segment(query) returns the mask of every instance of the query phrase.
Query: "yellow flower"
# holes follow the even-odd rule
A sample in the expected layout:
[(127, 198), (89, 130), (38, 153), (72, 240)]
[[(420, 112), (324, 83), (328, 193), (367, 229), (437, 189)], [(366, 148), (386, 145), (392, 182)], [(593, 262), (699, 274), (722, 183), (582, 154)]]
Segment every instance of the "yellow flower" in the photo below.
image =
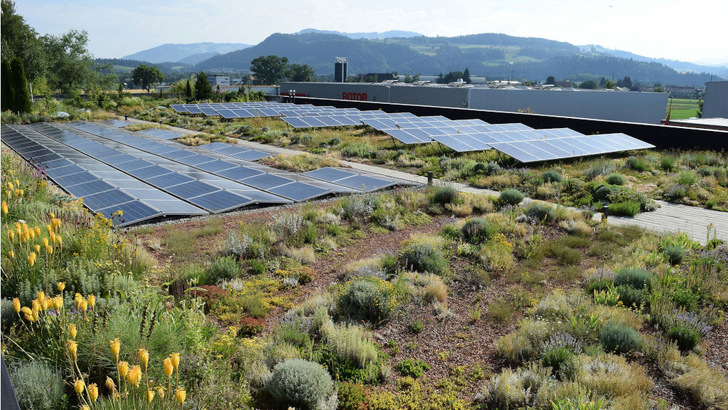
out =
[(35, 252), (30, 252), (30, 254), (28, 256), (28, 263), (31, 268), (34, 265), (36, 256)]
[(10, 251), (8, 252), (8, 256), (10, 259), (14, 259), (15, 253), (14, 255), (14, 251)]
[(27, 307), (22, 307), (20, 310), (23, 314), (27, 316), (28, 315), (32, 315), (32, 311), (31, 308)]
[(35, 236), (41, 237), (40, 236), (41, 232), (41, 228), (39, 226), (35, 226), (34, 229)]
[(87, 405), (84, 404), (81, 406), (81, 410), (90, 410), (90, 407)]
[(149, 354), (147, 350), (142, 348), (139, 348), (137, 352), (141, 364), (144, 371), (146, 372), (149, 358)]
[(13, 190), (15, 189), (13, 183), (9, 181), (7, 184), (7, 186), (9, 190)]
[(153, 400), (155, 393), (153, 390), (147, 390), (146, 395), (146, 399), (147, 403), (149, 403)]
[(8, 212), (8, 207), (6, 202), (4, 201), (2, 201), (2, 206), (1, 204), (3, 214), (7, 214)]
[(179, 405), (182, 406), (186, 398), (186, 391), (182, 388), (178, 388), (175, 393), (175, 397)]
[(79, 302), (78, 307), (79, 305), (79, 310), (82, 312), (86, 312), (88, 305), (87, 301), (85, 299), (81, 299)]
[(46, 298), (42, 300), (41, 306), (43, 311), (45, 311), (51, 306), (52, 300), (47, 298)]
[(80, 293), (76, 293), (74, 297), (74, 301), (78, 308), (78, 306), (80, 302), (83, 298), (81, 294)]
[(57, 246), (62, 246), (62, 237), (59, 235), (58, 235), (54, 237), (54, 242), (55, 242), (59, 245)]
[(77, 360), (77, 342), (73, 340), (69, 340), (67, 343), (67, 349), (73, 361), (76, 362)]
[(158, 387), (157, 388), (157, 394), (159, 395), (160, 399), (163, 399), (165, 396), (165, 388), (161, 386), (160, 386)]
[(99, 394), (97, 384), (94, 383), (87, 386), (89, 396), (91, 400), (95, 402), (97, 399)]
[(15, 313), (19, 313), (21, 309), (21, 304), (18, 298), (14, 298), (12, 302), (13, 304), (13, 308), (15, 312)]
[(88, 305), (92, 310), (94, 309), (95, 305), (95, 295), (88, 295), (87, 299)]
[(40, 301), (38, 299), (34, 299), (32, 302), (32, 306), (31, 307), (33, 311), (39, 311), (41, 307)]
[(165, 358), (163, 361), (164, 371), (165, 375), (169, 378), (172, 375), (174, 371), (174, 367), (173, 367), (171, 358)]
[(11, 243), (14, 242), (15, 234), (16, 233), (12, 230), (8, 230), (8, 234), (7, 232), (8, 238)]
[(42, 242), (44, 247), (48, 246), (49, 243), (48, 238), (42, 238)]
[(57, 288), (59, 292), (63, 292), (66, 286), (65, 282), (58, 282), (57, 284)]
[(38, 254), (40, 254), (40, 249), (41, 249), (39, 244), (36, 244), (34, 248), (35, 248), (35, 252)]
[(47, 226), (46, 224), (46, 228), (47, 232), (52, 239), (52, 227), (49, 223)]
[(74, 390), (79, 396), (83, 393), (85, 386), (85, 384), (83, 380), (81, 379), (77, 379), (74, 383)]
[(178, 372), (178, 368), (180, 361), (180, 354), (178, 353), (174, 353), (170, 354), (171, 361), (174, 368), (174, 370)]
[(129, 369), (129, 363), (125, 361), (120, 361), (122, 362), (118, 362), (117, 367), (120, 377), (125, 378), (128, 373)]
[(119, 358), (120, 344), (120, 340), (121, 339), (117, 338), (109, 341), (110, 349), (114, 358), (115, 362), (118, 362)]
[(39, 291), (38, 293), (37, 291), (37, 298), (39, 302), (42, 302), (45, 298), (45, 293), (43, 291)]
[(74, 324), (69, 324), (68, 327), (68, 331), (72, 339), (76, 339), (77, 331), (76, 325)]
[(136, 365), (130, 369), (126, 375), (126, 379), (129, 384), (133, 384), (134, 386), (138, 387), (141, 380), (142, 374), (142, 372), (140, 366)]
[(59, 310), (63, 308), (63, 297), (59, 295), (53, 298), (53, 307), (57, 310)]
[(116, 388), (114, 380), (107, 376), (107, 378), (105, 384), (109, 391), (112, 393), (116, 390)]

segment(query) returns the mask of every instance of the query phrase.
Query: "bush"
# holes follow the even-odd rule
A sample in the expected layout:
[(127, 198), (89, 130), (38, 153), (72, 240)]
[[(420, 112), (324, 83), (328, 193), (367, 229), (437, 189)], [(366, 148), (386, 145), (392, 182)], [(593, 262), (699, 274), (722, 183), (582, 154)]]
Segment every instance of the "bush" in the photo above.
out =
[(366, 391), (361, 384), (348, 382), (343, 382), (339, 384), (338, 392), (339, 408), (345, 410), (362, 410), (366, 409), (367, 397)]
[(455, 202), (459, 198), (459, 194), (457, 190), (450, 186), (444, 186), (436, 189), (434, 193), (433, 192), (432, 202), (443, 206), (447, 204), (451, 204)]
[(525, 209), (525, 213), (528, 217), (533, 218), (537, 220), (546, 222), (555, 220), (556, 216), (556, 209), (552, 206), (548, 204), (541, 202), (534, 202)]
[(276, 365), (267, 387), (268, 392), (272, 395), (280, 406), (299, 406), (305, 409), (318, 409), (332, 394), (334, 390), (334, 384), (329, 374), (322, 366), (317, 363), (301, 359), (291, 359)]
[(699, 180), (698, 176), (693, 172), (691, 171), (683, 171), (678, 178), (677, 183), (681, 185), (687, 186), (691, 186), (697, 184)]
[(552, 182), (561, 182), (563, 178), (562, 178), (561, 174), (556, 171), (552, 170), (551, 170), (544, 172), (542, 175), (543, 181), (547, 183)]
[(584, 178), (588, 181), (592, 180), (600, 175), (606, 175), (616, 170), (615, 165), (610, 162), (601, 162), (593, 165), (588, 169), (584, 173)]
[(396, 369), (401, 375), (405, 377), (409, 377), (418, 378), (422, 376), (424, 372), (430, 369), (430, 366), (426, 363), (420, 360), (411, 359), (407, 359), (402, 361), (397, 364)]
[(461, 229), (461, 236), (468, 242), (477, 244), (486, 242), (495, 232), (497, 230), (492, 226), (490, 222), (483, 218), (474, 218), (467, 220)]
[(367, 321), (376, 325), (386, 321), (393, 312), (399, 303), (399, 293), (391, 283), (377, 277), (370, 276), (362, 279), (358, 279), (344, 283), (337, 293), (336, 302), (336, 310), (340, 316), (356, 321)]
[(349, 144), (342, 146), (341, 152), (342, 156), (347, 157), (359, 157), (364, 158), (368, 157), (370, 152), (375, 151), (373, 147), (367, 144), (357, 143), (353, 143)]
[(651, 285), (654, 275), (649, 271), (637, 268), (624, 268), (619, 271), (615, 277), (614, 283), (618, 286), (623, 285), (627, 285), (637, 289), (642, 289), (646, 287), (649, 291), (652, 285)]
[(660, 161), (660, 168), (667, 172), (674, 170), (676, 162), (676, 158), (671, 156), (663, 156)]
[(644, 290), (640, 288), (636, 289), (628, 285), (616, 286), (616, 291), (619, 295), (619, 300), (627, 307), (639, 307), (648, 303), (648, 299), (647, 295)]
[(648, 164), (643, 160), (639, 158), (633, 157), (631, 157), (626, 160), (625, 166), (630, 169), (641, 172), (645, 172), (649, 169)]
[(626, 184), (626, 178), (623, 176), (619, 174), (612, 174), (607, 177), (606, 182), (611, 185), (616, 185), (620, 186)]
[(217, 284), (224, 280), (232, 279), (238, 276), (241, 272), (241, 268), (234, 256), (226, 256), (215, 260), (206, 270), (206, 275), (208, 284)]
[(65, 408), (64, 382), (60, 371), (52, 368), (41, 361), (37, 360), (29, 362), (21, 362), (9, 367), (8, 372), (9, 377), (13, 384), (20, 408), (25, 409), (48, 409)]
[(542, 360), (542, 365), (545, 367), (552, 367), (552, 373), (558, 376), (562, 380), (568, 379), (573, 376), (575, 368), (573, 353), (566, 347), (559, 347), (557, 348), (549, 349), (544, 352)]
[(697, 313), (693, 312), (681, 312), (676, 310), (664, 319), (662, 325), (667, 331), (667, 337), (676, 342), (680, 350), (685, 351), (691, 350), (699, 343), (702, 338), (706, 336), (711, 329), (711, 327), (707, 325), (706, 320)]
[(663, 251), (668, 258), (668, 260), (672, 265), (676, 265), (681, 263), (684, 257), (684, 251), (682, 247), (678, 245), (671, 245), (667, 247)]
[(516, 205), (520, 203), (524, 198), (524, 194), (517, 190), (512, 188), (503, 190), (500, 194), (499, 200), (502, 204), (511, 205)]
[(437, 274), (443, 274), (448, 268), (448, 262), (444, 257), (441, 251), (435, 245), (428, 242), (416, 242), (411, 244), (404, 250), (400, 256), (400, 263), (407, 269), (411, 269), (420, 272), (425, 272)]
[(621, 216), (632, 216), (636, 215), (640, 212), (641, 206), (640, 202), (632, 201), (628, 201), (624, 202), (613, 203), (609, 204), (608, 209), (610, 215)]
[(639, 350), (642, 345), (642, 339), (639, 333), (628, 327), (616, 324), (607, 324), (601, 330), (599, 338), (601, 344), (607, 352), (612, 352), (620, 354), (624, 354)]

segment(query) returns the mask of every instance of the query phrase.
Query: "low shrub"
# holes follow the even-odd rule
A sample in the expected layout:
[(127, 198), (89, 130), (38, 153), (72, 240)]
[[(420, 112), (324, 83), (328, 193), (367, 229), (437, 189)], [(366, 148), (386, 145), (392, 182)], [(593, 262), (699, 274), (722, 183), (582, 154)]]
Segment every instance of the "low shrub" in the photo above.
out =
[(615, 288), (615, 289), (619, 296), (619, 299), (625, 307), (639, 307), (647, 304), (649, 300), (648, 296), (644, 290), (640, 288), (640, 289), (633, 288), (632, 286), (626, 285), (622, 285)]
[(512, 363), (519, 363), (527, 361), (536, 357), (540, 354), (541, 347), (550, 337), (553, 331), (549, 322), (529, 319), (525, 319), (520, 324), (517, 330), (499, 339), (497, 353)]
[(687, 351), (692, 350), (711, 329), (708, 325), (706, 319), (702, 317), (699, 313), (693, 312), (683, 312), (676, 310), (662, 319), (662, 324), (666, 331), (667, 337), (677, 343), (678, 348), (682, 351)]
[(365, 410), (367, 407), (368, 396), (366, 391), (362, 385), (358, 383), (346, 382), (341, 382), (338, 387), (338, 404), (340, 409), (345, 410)]
[(604, 326), (601, 331), (599, 337), (600, 344), (604, 347), (605, 351), (621, 354), (626, 354), (640, 349), (642, 345), (642, 339), (639, 333), (629, 327), (611, 323)]
[(525, 215), (536, 220), (546, 222), (550, 221), (554, 221), (556, 217), (556, 209), (551, 205), (547, 204), (543, 202), (534, 202), (525, 209)]
[(606, 182), (611, 185), (616, 185), (620, 186), (626, 184), (626, 178), (623, 176), (619, 174), (612, 174), (607, 177)]
[(473, 218), (467, 220), (461, 229), (461, 236), (468, 242), (477, 244), (486, 242), (494, 233), (496, 229), (491, 224), (488, 220), (481, 218)]
[(366, 321), (376, 325), (386, 321), (398, 305), (401, 297), (400, 291), (391, 283), (377, 277), (369, 277), (345, 282), (337, 291), (335, 296), (336, 310), (339, 316), (356, 321)]
[(675, 157), (671, 156), (663, 156), (660, 161), (660, 168), (665, 171), (672, 171), (675, 169), (676, 159)]
[(347, 143), (342, 146), (341, 151), (341, 155), (345, 157), (357, 157), (364, 158), (368, 157), (370, 152), (375, 151), (375, 149), (371, 145), (359, 143)]
[(543, 367), (550, 367), (552, 370), (552, 374), (554, 374), (562, 380), (569, 379), (573, 376), (575, 370), (574, 357), (573, 353), (565, 347), (558, 347), (545, 350), (543, 354), (542, 363)]
[(433, 244), (428, 242), (414, 242), (405, 248), (399, 258), (401, 265), (407, 269), (411, 269), (420, 272), (425, 272), (437, 274), (442, 274), (447, 270), (449, 265), (442, 253), (440, 249)]
[(492, 378), (484, 393), (486, 397), (486, 408), (500, 408), (504, 409), (519, 408), (547, 408), (550, 402), (550, 393), (553, 383), (550, 378), (551, 370), (533, 364), (527, 367), (514, 370), (508, 368), (498, 375)]
[(55, 409), (66, 408), (66, 397), (64, 393), (64, 383), (61, 371), (53, 368), (39, 360), (35, 360), (30, 362), (20, 362), (8, 367), (8, 374), (15, 390), (15, 394), (20, 408), (27, 409)]
[(713, 368), (696, 354), (691, 353), (685, 357), (676, 360), (677, 364), (672, 366), (680, 369), (680, 373), (671, 378), (670, 382), (679, 390), (687, 393), (706, 408), (725, 408), (728, 404), (728, 380), (719, 368)]
[(668, 258), (668, 260), (672, 265), (676, 265), (681, 263), (685, 255), (684, 251), (682, 247), (678, 245), (671, 245), (666, 247), (663, 251)]
[(279, 406), (285, 407), (290, 406), (299, 406), (305, 409), (318, 409), (325, 403), (334, 392), (334, 384), (329, 374), (320, 364), (301, 359), (291, 359), (277, 365), (274, 369), (267, 387), (268, 392), (273, 396)]
[(588, 182), (600, 175), (606, 175), (612, 173), (617, 169), (613, 163), (605, 161), (603, 161), (593, 165), (589, 168), (583, 173), (584, 177)]
[(232, 279), (240, 275), (241, 271), (241, 267), (234, 256), (227, 256), (217, 259), (206, 269), (207, 282), (210, 284), (217, 284), (224, 280)]
[(361, 326), (357, 325), (324, 325), (324, 331), (326, 343), (330, 346), (337, 356), (347, 359), (354, 363), (361, 368), (365, 368), (367, 365), (376, 361), (378, 356), (378, 349), (371, 339), (371, 333)]
[(654, 276), (653, 272), (638, 268), (624, 268), (617, 272), (613, 282), (618, 286), (623, 285), (631, 286), (632, 288), (639, 289), (647, 288), (649, 290), (651, 289)]
[(416, 359), (407, 359), (402, 361), (397, 364), (396, 369), (402, 376), (407, 377), (418, 378), (422, 376), (424, 372), (430, 369), (430, 366), (426, 363), (420, 360)]
[[(644, 395), (652, 388), (652, 382), (645, 372), (644, 368), (638, 364), (630, 364), (624, 357), (607, 354), (595, 357), (584, 355), (580, 355), (575, 358), (576, 366), (575, 381), (589, 390), (594, 394), (605, 396), (609, 399), (613, 399)], [(644, 406), (645, 400), (641, 400), (638, 405)], [(623, 408), (635, 408), (633, 405)]]
[(561, 182), (562, 180), (562, 175), (556, 171), (552, 170), (551, 170), (544, 172), (542, 175), (543, 180), (547, 183), (552, 182)]
[(411, 322), (408, 327), (413, 333), (418, 334), (425, 330), (425, 325), (422, 321), (418, 320), (414, 320), (416, 321)]
[(635, 216), (640, 212), (641, 208), (641, 203), (634, 201), (627, 201), (614, 203), (609, 204), (608, 209), (610, 215), (621, 216)]
[(500, 193), (499, 200), (502, 204), (507, 205), (516, 205), (520, 203), (524, 198), (524, 194), (517, 190), (512, 188), (509, 188), (504, 190)]
[(648, 164), (643, 160), (639, 158), (635, 157), (631, 157), (626, 160), (625, 165), (628, 168), (636, 171), (643, 172), (647, 171), (649, 168)]
[(699, 180), (698, 176), (692, 171), (683, 171), (679, 176), (677, 182), (678, 184), (686, 186), (691, 186), (696, 184), (700, 181)]
[(438, 204), (443, 206), (454, 203), (459, 199), (459, 194), (457, 190), (451, 186), (443, 186), (437, 188), (432, 195), (432, 203)]

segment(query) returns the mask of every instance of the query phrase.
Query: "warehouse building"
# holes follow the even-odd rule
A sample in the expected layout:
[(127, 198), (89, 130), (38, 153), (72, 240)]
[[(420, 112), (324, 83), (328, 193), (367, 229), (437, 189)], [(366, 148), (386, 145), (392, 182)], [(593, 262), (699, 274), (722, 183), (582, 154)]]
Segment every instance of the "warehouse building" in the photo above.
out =
[(496, 88), (465, 86), (450, 86), (438, 84), (424, 85), (416, 85), (400, 83), (385, 84), (347, 83), (303, 83), (285, 82), (280, 85), (281, 94), (285, 94), (288, 90), (295, 89), (297, 94), (320, 98), (384, 102), (465, 108), (512, 112), (530, 112), (540, 114), (654, 124), (658, 124), (665, 116), (668, 97), (667, 93), (558, 89), (542, 90), (525, 87), (519, 88)]

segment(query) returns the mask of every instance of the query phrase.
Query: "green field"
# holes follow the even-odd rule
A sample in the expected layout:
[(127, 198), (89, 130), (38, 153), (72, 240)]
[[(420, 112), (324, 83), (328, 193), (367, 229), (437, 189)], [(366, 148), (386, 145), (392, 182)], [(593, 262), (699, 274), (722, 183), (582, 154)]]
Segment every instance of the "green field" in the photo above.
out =
[(669, 101), (668, 104), (668, 110), (672, 107), (670, 118), (674, 120), (681, 119), (686, 119), (697, 116), (698, 106), (698, 100), (692, 99), (671, 99), (671, 106)]

